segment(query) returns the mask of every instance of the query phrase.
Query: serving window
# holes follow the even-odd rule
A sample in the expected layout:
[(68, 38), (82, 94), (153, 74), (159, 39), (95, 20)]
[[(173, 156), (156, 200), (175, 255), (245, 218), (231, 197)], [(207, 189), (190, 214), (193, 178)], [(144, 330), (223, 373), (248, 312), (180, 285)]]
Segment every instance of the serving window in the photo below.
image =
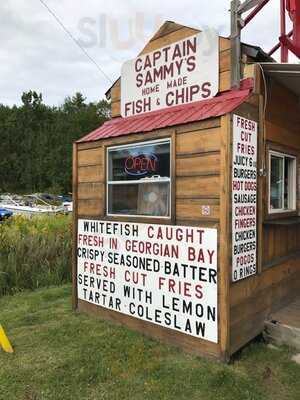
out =
[(107, 149), (107, 215), (157, 217), (170, 218), (171, 214), (171, 142), (169, 138), (164, 140), (136, 143), (134, 145), (116, 146)]
[(296, 157), (287, 154), (271, 151), (270, 150), (269, 155), (269, 213), (278, 213), (283, 212), (296, 211), (296, 194), (297, 190), (296, 188), (297, 180), (296, 175), (297, 162)]

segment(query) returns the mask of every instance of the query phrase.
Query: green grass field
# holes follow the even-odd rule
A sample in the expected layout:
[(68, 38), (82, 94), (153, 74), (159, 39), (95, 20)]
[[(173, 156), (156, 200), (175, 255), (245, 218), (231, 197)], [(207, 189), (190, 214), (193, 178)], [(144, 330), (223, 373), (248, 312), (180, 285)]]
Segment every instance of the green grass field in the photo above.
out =
[(262, 399), (283, 400), (298, 400), (300, 396), (300, 366), (290, 360), (292, 352), (285, 348), (277, 350), (270, 349), (262, 342), (253, 343), (241, 352), (232, 364), (225, 365), (184, 354), (175, 348), (166, 346), (127, 329), (84, 315), (77, 315), (71, 311), (70, 296), (71, 292), (70, 285), (0, 298), (0, 321), (4, 326), (15, 348), (15, 354), (9, 355), (0, 350), (0, 400), (46, 400), (107, 399), (111, 400), (144, 399), (234, 400)]

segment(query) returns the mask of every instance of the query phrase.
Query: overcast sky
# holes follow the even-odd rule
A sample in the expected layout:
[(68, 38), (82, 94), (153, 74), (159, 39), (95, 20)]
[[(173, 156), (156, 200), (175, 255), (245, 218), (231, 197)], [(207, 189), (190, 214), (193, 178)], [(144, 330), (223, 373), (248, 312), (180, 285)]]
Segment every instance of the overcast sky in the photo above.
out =
[[(106, 90), (119, 75), (122, 63), (127, 60), (135, 57), (163, 21), (170, 20), (190, 26), (201, 28), (212, 26), (222, 35), (229, 35), (230, 16), (228, 11), (230, 0), (148, 0), (1, 0), (0, 8), (0, 103), (12, 105), (20, 102), (21, 93), (31, 89), (42, 92), (45, 102), (52, 105), (60, 105), (65, 97), (79, 91), (83, 93), (90, 102), (103, 98)], [(273, 47), (279, 35), (279, 0), (271, 0), (258, 17), (243, 31), (243, 41), (261, 46), (266, 51)], [(74, 43), (42, 3), (42, 1), (49, 7), (84, 48), (105, 74), (102, 74)]]

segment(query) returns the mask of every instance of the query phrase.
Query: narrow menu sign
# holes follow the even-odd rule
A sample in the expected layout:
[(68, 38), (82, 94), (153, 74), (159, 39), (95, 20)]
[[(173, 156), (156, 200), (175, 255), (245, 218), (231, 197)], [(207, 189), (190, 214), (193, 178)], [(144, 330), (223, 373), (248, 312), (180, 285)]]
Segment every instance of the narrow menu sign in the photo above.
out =
[(238, 281), (256, 273), (257, 235), (257, 155), (257, 123), (234, 114), (233, 119), (233, 152), (232, 175), (232, 281)]

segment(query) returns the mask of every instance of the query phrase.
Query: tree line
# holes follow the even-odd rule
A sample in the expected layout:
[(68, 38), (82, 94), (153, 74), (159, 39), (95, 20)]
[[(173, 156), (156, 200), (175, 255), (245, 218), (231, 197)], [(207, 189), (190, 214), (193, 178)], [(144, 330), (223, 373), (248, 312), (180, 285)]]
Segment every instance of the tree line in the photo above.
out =
[(88, 104), (80, 92), (71, 97), (67, 97), (62, 105), (58, 107), (49, 106), (43, 103), (42, 94), (32, 91), (23, 93), (21, 98), (22, 102), (20, 106), (9, 106), (0, 104), (0, 192), (32, 193), (36, 192), (67, 193), (72, 190), (72, 143), (103, 124), (110, 116), (110, 107), (106, 100)]

